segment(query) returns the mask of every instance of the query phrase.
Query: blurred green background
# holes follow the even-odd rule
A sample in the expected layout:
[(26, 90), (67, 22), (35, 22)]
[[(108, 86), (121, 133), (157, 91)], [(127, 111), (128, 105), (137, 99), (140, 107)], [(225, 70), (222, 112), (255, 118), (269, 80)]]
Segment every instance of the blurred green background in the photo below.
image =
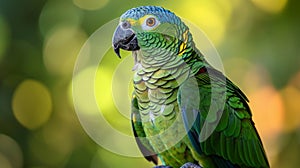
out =
[[(151, 167), (152, 165), (142, 158), (136, 158), (124, 157), (111, 153), (97, 145), (83, 130), (76, 116), (70, 96), (73, 69), (76, 58), (82, 46), (91, 34), (104, 24), (118, 17), (124, 12), (130, 8), (142, 5), (160, 5), (171, 10), (200, 27), (212, 41), (222, 58), (227, 76), (235, 82), (248, 96), (256, 125), (264, 143), (272, 167), (299, 167), (300, 163), (300, 37), (300, 1), (294, 0), (213, 0), (114, 0), (30, 0), (26, 1), (8, 0), (0, 0), (0, 168), (30, 167), (34, 168), (47, 167), (102, 167), (106, 168), (127, 167)], [(108, 115), (112, 118), (126, 130), (130, 131), (130, 124), (129, 120), (119, 119), (123, 122), (118, 122), (118, 116), (113, 113)], [(116, 63), (120, 60), (115, 56), (111, 56), (105, 66), (110, 67), (110, 61)], [(116, 138), (113, 143), (122, 144), (122, 140)], [(109, 138), (109, 132), (105, 136)]]

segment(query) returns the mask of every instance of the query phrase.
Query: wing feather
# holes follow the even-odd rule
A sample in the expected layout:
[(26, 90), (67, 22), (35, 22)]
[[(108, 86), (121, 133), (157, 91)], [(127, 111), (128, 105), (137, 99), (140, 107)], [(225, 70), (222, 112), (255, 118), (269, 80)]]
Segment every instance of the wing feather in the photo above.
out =
[[(232, 164), (225, 163), (230, 167), (255, 167), (270, 167), (260, 138), (251, 118), (252, 115), (249, 107), (247, 103), (248, 99), (243, 92), (220, 72), (214, 69), (210, 68), (208, 74), (206, 70), (200, 69), (198, 74), (196, 76), (199, 88), (200, 98), (200, 102), (199, 109), (191, 109), (194, 111), (199, 111), (197, 118), (192, 127), (188, 132), (188, 136), (194, 147), (198, 148), (197, 152), (200, 154), (204, 154), (210, 156), (218, 156), (218, 162), (222, 159), (228, 161)], [(209, 106), (214, 105), (215, 115), (222, 114), (213, 118), (209, 118), (209, 123), (214, 123), (214, 118), (219, 118), (220, 120), (216, 128), (210, 137), (203, 142), (199, 141), (200, 132), (202, 129), (205, 118), (208, 116)], [(189, 102), (196, 100), (195, 95), (191, 94), (189, 100), (183, 101), (179, 99), (179, 105), (180, 105), (186, 128), (192, 123), (187, 123), (192, 120), (184, 118), (190, 118)], [(218, 105), (223, 102), (213, 99), (214, 103), (210, 102), (212, 93), (211, 88), (213, 83), (218, 87), (226, 87), (224, 93), (224, 88), (216, 89), (221, 98), (225, 93), (226, 101), (223, 109), (218, 109)], [(181, 87), (178, 92), (179, 96), (182, 92), (183, 87)], [(186, 107), (183, 111), (182, 107)]]

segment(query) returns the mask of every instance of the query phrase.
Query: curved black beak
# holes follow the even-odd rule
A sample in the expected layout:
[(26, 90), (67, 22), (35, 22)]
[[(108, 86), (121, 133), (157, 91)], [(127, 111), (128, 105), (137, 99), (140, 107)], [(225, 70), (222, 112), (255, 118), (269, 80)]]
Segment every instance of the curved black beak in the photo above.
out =
[(124, 29), (120, 27), (120, 24), (116, 29), (114, 33), (112, 41), (113, 42), (114, 52), (119, 56), (117, 57), (121, 58), (120, 53), (120, 48), (129, 51), (133, 51), (141, 49), (139, 48), (136, 36), (132, 30), (130, 29)]

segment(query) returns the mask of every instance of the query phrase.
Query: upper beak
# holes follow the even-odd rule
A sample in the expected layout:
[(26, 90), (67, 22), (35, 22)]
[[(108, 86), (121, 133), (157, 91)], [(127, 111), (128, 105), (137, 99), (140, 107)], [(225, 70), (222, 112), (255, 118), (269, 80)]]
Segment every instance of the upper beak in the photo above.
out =
[(132, 30), (130, 29), (124, 29), (120, 27), (120, 24), (116, 29), (113, 36), (112, 42), (113, 42), (114, 51), (121, 59), (120, 52), (120, 48), (129, 51), (133, 51), (141, 49), (139, 48), (136, 36)]

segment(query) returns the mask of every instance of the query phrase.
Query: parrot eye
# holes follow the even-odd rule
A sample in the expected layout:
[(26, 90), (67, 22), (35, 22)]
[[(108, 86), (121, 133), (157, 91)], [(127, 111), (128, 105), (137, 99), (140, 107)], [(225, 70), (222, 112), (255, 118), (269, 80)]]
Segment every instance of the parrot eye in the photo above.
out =
[(142, 25), (141, 25), (143, 30), (151, 30), (155, 29), (159, 24), (160, 26), (160, 22), (155, 16), (151, 15), (149, 16), (143, 21)]
[(130, 23), (128, 21), (124, 21), (121, 25), (121, 26), (123, 29), (127, 29), (131, 27)]
[(156, 19), (152, 17), (148, 18), (146, 21), (146, 25), (150, 27), (153, 27), (156, 23)]

